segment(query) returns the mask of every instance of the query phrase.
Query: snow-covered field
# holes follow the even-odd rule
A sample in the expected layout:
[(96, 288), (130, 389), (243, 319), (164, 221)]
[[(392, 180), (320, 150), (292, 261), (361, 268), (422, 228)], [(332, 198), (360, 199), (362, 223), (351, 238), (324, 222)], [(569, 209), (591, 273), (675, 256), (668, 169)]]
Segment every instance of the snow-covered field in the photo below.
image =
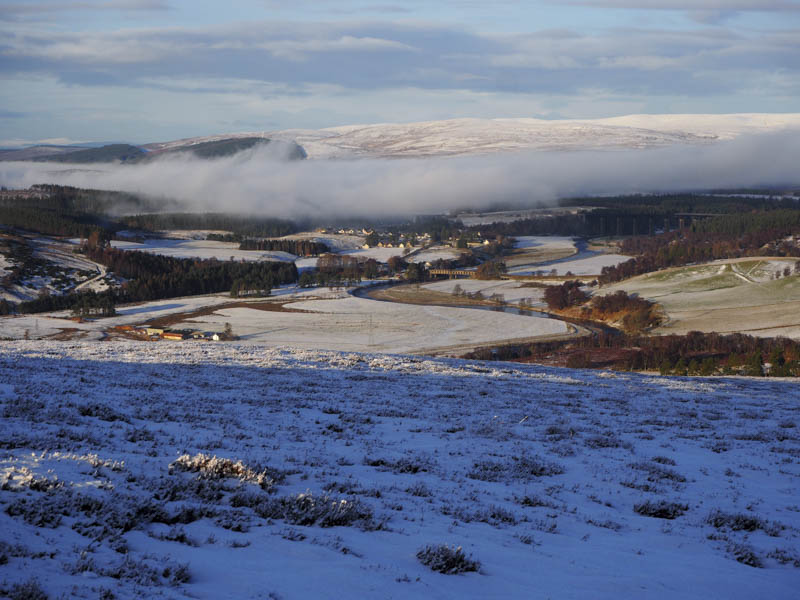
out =
[(534, 287), (524, 287), (523, 282), (504, 280), (450, 279), (423, 284), (423, 288), (446, 293), (453, 293), (457, 285), (465, 293), (471, 293), (480, 292), (485, 298), (495, 294), (501, 294), (506, 302), (515, 304), (524, 299), (534, 306), (543, 304), (543, 289)]
[(278, 261), (291, 262), (298, 258), (294, 255), (285, 252), (273, 251), (257, 251), (239, 250), (239, 243), (206, 240), (184, 239), (147, 239), (142, 243), (114, 240), (110, 242), (113, 247), (128, 250), (135, 250), (179, 258), (190, 258), (228, 260), (232, 258), (236, 260), (255, 261)]
[[(114, 598), (684, 598), (795, 598), (800, 577), (800, 445), (797, 382), (768, 380), (670, 378), (563, 370), (531, 366), (224, 345), (182, 344), (12, 342), (0, 344), (0, 595), (33, 599), (38, 589), (53, 597)], [(446, 575), (428, 567), (449, 554), (455, 559), (438, 566), (478, 570)]]
[(234, 331), (244, 342), (274, 346), (292, 346), (313, 349), (334, 349), (356, 351), (421, 353), (438, 348), (463, 347), (463, 351), (454, 350), (454, 354), (462, 354), (477, 346), (517, 339), (567, 334), (568, 329), (564, 322), (543, 317), (518, 315), (468, 308), (411, 305), (383, 302), (350, 296), (343, 293), (339, 299), (309, 300), (288, 304), (288, 308), (307, 312), (286, 313), (243, 308), (218, 309), (214, 314), (195, 318), (182, 322), (188, 327), (221, 332), (225, 323), (230, 323)]
[(562, 236), (515, 236), (516, 242), (514, 248), (519, 249), (544, 248), (550, 250), (568, 250), (575, 251), (576, 249), (574, 238)]
[(342, 251), (341, 253), (347, 255), (365, 259), (371, 258), (379, 262), (386, 263), (392, 256), (403, 256), (404, 250), (405, 249), (393, 247), (389, 248), (374, 247), (370, 248), (364, 248), (353, 250)]
[(533, 271), (542, 270), (550, 274), (554, 269), (556, 275), (562, 276), (568, 273), (581, 276), (594, 275), (599, 275), (605, 266), (615, 266), (630, 259), (630, 256), (615, 254), (600, 254), (587, 258), (565, 261), (541, 267), (537, 267), (534, 265), (519, 265), (508, 270), (509, 274), (520, 274), (529, 273)]
[[(670, 320), (656, 332), (678, 334), (696, 331), (727, 333), (738, 332), (767, 337), (782, 336), (800, 339), (800, 276), (793, 274), (797, 258), (743, 258), (662, 270), (629, 279), (619, 283), (603, 287), (598, 293), (608, 294), (620, 290), (641, 295), (662, 305)], [(787, 278), (782, 273), (788, 268), (790, 273)], [(781, 277), (775, 278), (780, 271)]]
[[(64, 330), (74, 330), (72, 337), (90, 340), (102, 339), (106, 330), (119, 325), (143, 325), (155, 319), (210, 308), (214, 311), (204, 316), (186, 317), (174, 324), (175, 328), (222, 332), (228, 322), (243, 342), (273, 346), (288, 345), (311, 349), (340, 349), (354, 351), (422, 353), (437, 349), (452, 348), (453, 354), (462, 354), (478, 346), (526, 338), (560, 336), (568, 333), (568, 328), (562, 321), (535, 316), (526, 316), (469, 308), (407, 305), (354, 297), (345, 291), (316, 288), (305, 290), (289, 287), (273, 291), (282, 300), (291, 301), (286, 308), (297, 312), (280, 312), (258, 308), (262, 300), (256, 300), (253, 308), (246, 306), (224, 307), (234, 301), (229, 295), (217, 294), (169, 299), (118, 307), (116, 316), (80, 323), (69, 320), (69, 311), (5, 317), (0, 317), (0, 339), (40, 339), (60, 334)], [(539, 290), (531, 289), (527, 297), (533, 297)], [(159, 342), (170, 346), (177, 342)]]
[(441, 259), (446, 260), (451, 260), (459, 257), (465, 251), (464, 249), (452, 248), (448, 246), (435, 246), (419, 252), (408, 258), (409, 261), (420, 263), (431, 262)]
[(507, 223), (519, 220), (545, 217), (549, 215), (573, 213), (577, 211), (580, 207), (570, 207), (566, 208), (558, 207), (549, 207), (547, 208), (525, 209), (505, 211), (459, 213), (455, 218), (468, 227), (478, 225), (486, 225), (494, 223)]

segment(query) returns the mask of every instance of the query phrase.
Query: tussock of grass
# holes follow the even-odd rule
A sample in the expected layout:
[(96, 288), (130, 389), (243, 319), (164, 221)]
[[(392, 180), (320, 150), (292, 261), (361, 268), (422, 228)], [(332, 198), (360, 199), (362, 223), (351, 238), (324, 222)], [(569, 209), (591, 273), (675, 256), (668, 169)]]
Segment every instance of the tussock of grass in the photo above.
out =
[(418, 551), (416, 555), (420, 562), (434, 571), (445, 574), (458, 574), (468, 572), (477, 572), (480, 567), (480, 562), (472, 559), (466, 556), (461, 547), (453, 547), (441, 544), (439, 545), (428, 545)]
[(633, 469), (645, 472), (647, 475), (647, 480), (653, 482), (666, 480), (681, 483), (686, 482), (686, 478), (678, 472), (671, 469), (647, 462), (638, 462), (628, 465)]
[(688, 505), (661, 500), (656, 502), (648, 501), (634, 505), (634, 511), (641, 515), (656, 518), (672, 520), (684, 514), (688, 509)]
[[(47, 600), (48, 596), (34, 577), (25, 582), (14, 584), (10, 591), (6, 592), (10, 600)], [(0, 593), (4, 593), (1, 587), (0, 589)]]
[(181, 456), (169, 465), (170, 473), (177, 472), (190, 472), (197, 473), (200, 477), (213, 480), (230, 478), (239, 480), (244, 482), (253, 483), (265, 490), (271, 489), (275, 483), (274, 479), (266, 469), (258, 471), (245, 465), (240, 461), (233, 462), (233, 460), (199, 453), (194, 456), (186, 454)]
[(263, 497), (260, 502), (255, 503), (251, 506), (260, 517), (264, 518), (284, 520), (291, 524), (305, 526), (317, 525), (321, 527), (352, 526), (357, 526), (365, 530), (376, 530), (381, 528), (381, 523), (375, 521), (372, 510), (358, 498), (344, 499), (326, 495), (316, 496), (308, 492), (279, 498), (271, 498)]
[(732, 544), (727, 547), (729, 553), (734, 557), (737, 562), (756, 568), (763, 568), (763, 563), (760, 557), (756, 553), (754, 549), (745, 544)]
[(413, 457), (409, 458), (403, 457), (396, 460), (386, 459), (365, 459), (365, 464), (369, 466), (376, 467), (383, 470), (388, 470), (400, 474), (416, 474), (420, 472), (426, 472), (430, 471), (434, 468), (432, 463), (427, 457)]
[(13, 467), (7, 471), (0, 485), (0, 490), (20, 491), (26, 489), (42, 492), (61, 487), (63, 484), (57, 479), (50, 479), (44, 476), (39, 477), (25, 466), (16, 468)]
[(743, 513), (728, 513), (718, 510), (713, 510), (707, 518), (707, 523), (718, 529), (729, 529), (732, 531), (746, 531), (750, 532), (758, 530), (762, 530), (772, 537), (778, 537), (780, 533), (785, 527), (779, 523), (775, 522), (769, 522), (757, 516)]
[(467, 474), (468, 478), (490, 482), (513, 480), (527, 480), (533, 478), (563, 474), (565, 472), (563, 467), (557, 463), (546, 460), (536, 455), (530, 456), (513, 457), (510, 462), (500, 462), (488, 460), (475, 462), (472, 469)]

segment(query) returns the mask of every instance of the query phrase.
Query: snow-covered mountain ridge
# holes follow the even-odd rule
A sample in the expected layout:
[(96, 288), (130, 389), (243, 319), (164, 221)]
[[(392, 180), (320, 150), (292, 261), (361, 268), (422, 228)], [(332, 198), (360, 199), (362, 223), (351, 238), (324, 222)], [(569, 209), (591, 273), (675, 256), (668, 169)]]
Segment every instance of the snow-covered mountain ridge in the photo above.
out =
[(677, 144), (699, 144), (732, 139), (743, 134), (764, 133), (789, 129), (800, 129), (800, 113), (776, 114), (760, 113), (722, 115), (702, 114), (632, 115), (599, 119), (548, 120), (529, 118), (480, 119), (468, 118), (410, 123), (388, 123), (342, 126), (316, 130), (296, 129), (228, 134), (180, 140), (148, 145), (154, 149), (172, 148), (228, 138), (245, 137), (260, 137), (297, 142), (304, 148), (309, 158), (399, 157), (417, 157), (510, 152), (524, 150), (549, 151), (602, 149), (629, 149), (658, 147)]

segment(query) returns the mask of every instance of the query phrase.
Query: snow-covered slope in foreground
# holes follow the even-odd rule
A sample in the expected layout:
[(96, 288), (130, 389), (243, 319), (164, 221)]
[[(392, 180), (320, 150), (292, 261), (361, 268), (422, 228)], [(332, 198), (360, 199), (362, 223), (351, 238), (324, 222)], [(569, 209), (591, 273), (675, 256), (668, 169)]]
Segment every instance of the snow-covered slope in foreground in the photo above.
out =
[[(449, 360), (208, 345), (16, 342), (0, 344), (0, 482), (0, 595), (41, 588), (53, 597), (293, 598), (794, 598), (800, 576), (800, 451), (797, 383), (781, 381), (676, 379)], [(425, 546), (459, 547), (480, 565), (477, 572), (442, 574), (429, 569), (415, 556)]]
[(749, 113), (721, 115), (687, 114), (677, 115), (633, 115), (603, 119), (542, 120), (529, 118), (507, 119), (478, 119), (468, 118), (400, 124), (373, 124), (336, 127), (318, 130), (293, 129), (289, 130), (225, 135), (189, 139), (160, 144), (164, 146), (179, 146), (234, 137), (260, 136), (300, 143), (311, 158), (386, 157), (416, 157), (490, 153), (526, 150), (571, 150), (647, 148), (678, 144), (696, 144), (731, 139), (743, 134), (763, 133), (800, 128), (800, 113), (782, 114)]

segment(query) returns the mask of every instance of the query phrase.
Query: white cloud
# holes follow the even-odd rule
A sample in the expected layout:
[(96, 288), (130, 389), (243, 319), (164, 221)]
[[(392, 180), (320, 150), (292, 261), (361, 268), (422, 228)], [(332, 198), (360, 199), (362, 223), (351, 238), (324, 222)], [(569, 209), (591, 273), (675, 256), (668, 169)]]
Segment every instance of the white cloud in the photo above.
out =
[(0, 19), (26, 15), (82, 11), (159, 11), (166, 10), (170, 7), (165, 0), (123, 0), (48, 2), (38, 2), (30, 1), (26, 3), (6, 3), (0, 7)]
[(294, 60), (303, 59), (307, 53), (345, 52), (402, 51), (418, 52), (418, 49), (406, 44), (392, 40), (370, 37), (357, 37), (345, 35), (334, 39), (290, 40), (278, 40), (261, 43), (256, 46), (266, 50), (275, 56)]
[(654, 10), (718, 11), (729, 11), (778, 12), (787, 11), (791, 12), (800, 10), (800, 0), (565, 0), (557, 3), (585, 6)]

